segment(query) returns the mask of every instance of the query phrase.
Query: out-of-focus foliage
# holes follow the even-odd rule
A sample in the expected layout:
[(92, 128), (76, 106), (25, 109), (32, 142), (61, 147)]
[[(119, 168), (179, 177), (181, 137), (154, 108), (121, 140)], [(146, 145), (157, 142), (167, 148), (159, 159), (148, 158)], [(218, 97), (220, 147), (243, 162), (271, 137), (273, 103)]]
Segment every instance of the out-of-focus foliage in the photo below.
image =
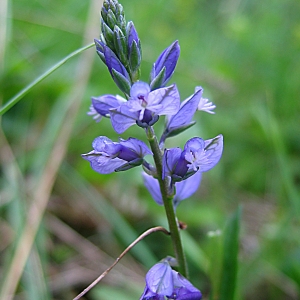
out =
[[(242, 206), (236, 299), (299, 299), (300, 295), (300, 155), (299, 103), (300, 87), (300, 2), (291, 0), (242, 1), (166, 0), (123, 0), (127, 20), (133, 20), (142, 43), (143, 55), (141, 80), (148, 81), (152, 64), (163, 49), (178, 38), (182, 51), (172, 82), (176, 82), (183, 100), (193, 92), (196, 85), (204, 87), (204, 96), (217, 104), (216, 115), (198, 113), (196, 125), (178, 137), (170, 139), (169, 144), (182, 146), (192, 136), (210, 138), (220, 133), (224, 134), (224, 153), (220, 163), (214, 170), (204, 175), (200, 190), (189, 199), (182, 202), (177, 210), (179, 219), (188, 225), (187, 232), (183, 232), (191, 280), (207, 299), (213, 294), (217, 300), (221, 279), (225, 223), (238, 206)], [(143, 186), (139, 169), (105, 176), (95, 173), (79, 155), (91, 150), (91, 143), (96, 136), (105, 135), (112, 139), (118, 138), (107, 119), (96, 124), (87, 114), (91, 96), (119, 93), (107, 70), (92, 48), (71, 60), (34, 88), (15, 106), (2, 116), (0, 140), (0, 187), (0, 277), (1, 281), (0, 296), (6, 290), (15, 290), (14, 299), (71, 299), (103, 272), (132, 240), (151, 226), (166, 225), (163, 208), (157, 206)], [(91, 42), (100, 33), (99, 16), (101, 1), (44, 1), (5, 0), (1, 2), (0, 100), (3, 104), (42, 73), (71, 52)], [(112, 272), (85, 299), (138, 299), (143, 290), (145, 271), (166, 255), (173, 255), (169, 238), (155, 233), (129, 253)], [(122, 137), (134, 136), (144, 140), (142, 128), (130, 128)], [(33, 240), (33, 245), (27, 256), (26, 251)], [(28, 230), (32, 223), (37, 232)], [(25, 250), (21, 252), (18, 245), (23, 245)]]

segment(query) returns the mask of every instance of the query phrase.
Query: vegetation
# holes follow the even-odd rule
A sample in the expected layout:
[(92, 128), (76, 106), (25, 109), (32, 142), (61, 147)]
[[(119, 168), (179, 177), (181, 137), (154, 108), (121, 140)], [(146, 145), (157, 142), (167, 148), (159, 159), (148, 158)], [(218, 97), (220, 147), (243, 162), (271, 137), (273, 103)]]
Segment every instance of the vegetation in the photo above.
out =
[[(237, 299), (299, 299), (300, 295), (300, 138), (299, 126), (300, 62), (300, 2), (289, 0), (247, 1), (163, 0), (122, 0), (127, 19), (134, 21), (143, 49), (142, 80), (147, 81), (153, 63), (162, 50), (178, 38), (181, 49), (180, 59), (171, 83), (176, 81), (183, 100), (194, 92), (194, 86), (201, 85), (204, 89), (204, 96), (217, 105), (215, 116), (198, 113), (196, 125), (178, 137), (171, 138), (168, 144), (183, 146), (186, 140), (194, 135), (206, 139), (222, 133), (224, 137), (224, 152), (220, 163), (208, 173), (204, 173), (200, 190), (176, 209), (180, 220), (189, 226), (182, 232), (189, 268), (191, 282), (202, 291), (204, 299)], [(71, 299), (102, 273), (136, 237), (150, 227), (161, 225), (167, 226), (163, 209), (154, 202), (143, 184), (139, 169), (107, 175), (96, 174), (80, 155), (91, 150), (91, 143), (96, 136), (106, 135), (113, 139), (118, 137), (108, 119), (96, 124), (86, 113), (89, 109), (91, 97), (111, 93), (120, 94), (105, 67), (92, 47), (71, 57), (40, 82), (29, 87), (1, 117), (0, 144), (0, 299)], [(71, 53), (91, 43), (100, 35), (99, 16), (101, 1), (18, 1), (1, 1), (0, 8), (0, 100), (3, 107), (23, 89)], [(130, 251), (105, 279), (88, 294), (85, 299), (139, 299), (144, 287), (144, 277), (148, 269), (161, 259), (162, 252), (169, 254), (172, 250), (169, 238), (159, 233), (154, 233)], [(135, 136), (144, 140), (143, 129), (131, 128), (121, 136), (128, 139), (135, 130)]]

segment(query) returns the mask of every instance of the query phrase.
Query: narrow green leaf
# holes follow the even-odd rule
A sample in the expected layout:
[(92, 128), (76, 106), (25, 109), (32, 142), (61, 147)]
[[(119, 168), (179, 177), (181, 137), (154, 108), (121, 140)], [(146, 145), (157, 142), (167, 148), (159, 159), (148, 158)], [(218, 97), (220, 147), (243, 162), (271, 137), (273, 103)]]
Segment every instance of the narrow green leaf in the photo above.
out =
[(231, 217), (224, 231), (223, 268), (221, 276), (220, 291), (220, 300), (233, 300), (236, 288), (236, 284), (238, 265), (239, 234), (241, 214), (241, 207), (239, 206), (237, 210)]
[(0, 109), (0, 116), (2, 115), (6, 112), (16, 104), (33, 88), (39, 83), (51, 74), (65, 63), (70, 59), (75, 56), (90, 48), (94, 46), (94, 42), (90, 44), (85, 46), (73, 52), (64, 58), (40, 76), (37, 78), (23, 89), (17, 94), (3, 105)]

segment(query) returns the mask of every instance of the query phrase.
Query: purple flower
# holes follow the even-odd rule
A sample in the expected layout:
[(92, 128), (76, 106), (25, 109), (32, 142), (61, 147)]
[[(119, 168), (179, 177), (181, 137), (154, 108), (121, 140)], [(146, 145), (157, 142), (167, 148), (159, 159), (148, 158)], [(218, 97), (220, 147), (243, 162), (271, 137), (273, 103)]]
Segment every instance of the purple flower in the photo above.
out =
[(104, 96), (96, 97), (92, 97), (92, 105), (90, 106), (90, 110), (87, 115), (91, 115), (95, 116), (93, 117), (98, 123), (104, 115), (105, 118), (106, 117), (110, 117), (110, 110), (111, 108), (115, 108), (119, 106), (123, 103), (127, 101), (126, 100), (120, 96), (116, 95), (117, 96), (109, 95), (102, 95)]
[(145, 143), (139, 140), (134, 138), (130, 138), (127, 140), (120, 139), (120, 142), (113, 142), (108, 138), (104, 136), (99, 136), (93, 141), (92, 145), (94, 149), (90, 152), (86, 154), (82, 154), (82, 157), (87, 160), (91, 163), (91, 167), (97, 172), (103, 174), (107, 174), (111, 173), (115, 171), (124, 171), (139, 165), (143, 164), (143, 157), (147, 155), (152, 153)]
[(180, 47), (178, 41), (175, 41), (167, 48), (161, 53), (157, 60), (153, 65), (152, 70), (150, 76), (150, 80), (151, 84), (150, 85), (152, 90), (160, 87), (164, 86), (171, 77), (173, 74), (179, 57), (180, 51)]
[[(196, 172), (194, 175), (189, 177), (185, 180), (183, 180), (179, 182), (175, 182), (175, 189), (176, 193), (173, 199), (173, 204), (175, 209), (181, 201), (189, 197), (196, 192), (200, 185), (202, 174), (201, 172)], [(162, 205), (163, 205), (163, 202), (159, 184), (158, 180), (156, 179), (152, 176), (147, 174), (148, 173), (143, 173), (144, 184), (157, 204)]]
[(198, 107), (199, 102), (201, 98), (203, 89), (201, 87), (197, 87), (194, 94), (185, 100), (181, 103), (179, 111), (175, 115), (171, 116), (167, 116), (167, 120), (164, 132), (160, 140), (160, 144), (164, 143), (165, 139), (176, 135), (180, 133), (194, 125), (196, 123), (192, 119)]
[(163, 178), (170, 176), (174, 182), (183, 180), (194, 174), (199, 171), (201, 172), (205, 172), (211, 169), (217, 164), (221, 157), (223, 149), (223, 137), (224, 136), (220, 135), (212, 139), (206, 140), (196, 137), (189, 140), (185, 145), (183, 151), (179, 148), (166, 149), (163, 156)]
[(158, 263), (151, 268), (146, 275), (145, 282), (146, 280), (146, 286), (140, 300), (162, 300), (166, 299), (187, 300), (200, 300), (202, 296), (201, 292), (196, 288), (185, 278), (180, 274), (172, 269), (166, 259), (162, 262)]
[(141, 127), (152, 126), (158, 119), (160, 115), (173, 115), (177, 113), (180, 103), (180, 97), (176, 85), (158, 89), (150, 92), (150, 87), (147, 83), (139, 81), (132, 85), (130, 92), (130, 96), (129, 100), (118, 107), (110, 110), (111, 119), (112, 125), (115, 131), (120, 134), (122, 133), (131, 126), (137, 123)]

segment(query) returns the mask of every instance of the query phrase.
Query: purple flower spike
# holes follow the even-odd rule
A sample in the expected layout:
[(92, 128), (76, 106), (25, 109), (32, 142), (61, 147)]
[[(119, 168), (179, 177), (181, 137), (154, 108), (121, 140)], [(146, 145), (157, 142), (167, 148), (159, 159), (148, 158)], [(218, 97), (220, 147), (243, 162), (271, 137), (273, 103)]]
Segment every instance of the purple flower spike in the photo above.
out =
[(121, 139), (119, 143), (111, 141), (110, 139), (104, 136), (100, 136), (94, 140), (92, 145), (94, 149), (90, 152), (86, 154), (82, 154), (82, 157), (87, 160), (91, 163), (91, 167), (97, 172), (103, 174), (107, 174), (111, 173), (115, 171), (123, 171), (134, 167), (143, 164), (143, 157), (149, 154), (152, 154), (151, 150), (147, 147), (145, 143), (139, 140), (134, 138), (130, 138), (127, 140), (123, 140)]
[(151, 89), (155, 89), (164, 86), (169, 80), (173, 74), (179, 57), (180, 51), (180, 47), (178, 41), (175, 41), (167, 48), (161, 53), (157, 60), (153, 65), (150, 77), (151, 84)]
[(146, 286), (140, 300), (163, 300), (167, 299), (188, 300), (201, 300), (202, 296), (201, 292), (197, 289), (185, 278), (180, 274), (172, 269), (166, 259), (162, 262), (158, 263), (151, 268), (146, 275), (145, 282), (146, 280)]
[(115, 131), (120, 134), (136, 123), (141, 127), (152, 126), (158, 119), (159, 115), (171, 115), (176, 114), (179, 108), (180, 102), (179, 93), (175, 84), (165, 88), (161, 88), (151, 92), (148, 84), (144, 82), (137, 82), (132, 85), (130, 92), (130, 99), (117, 108), (110, 110), (112, 125)]
[[(181, 201), (189, 197), (196, 192), (200, 185), (202, 174), (201, 172), (197, 172), (196, 174), (190, 177), (189, 177), (185, 180), (179, 182), (175, 182), (175, 187), (176, 193), (173, 199), (173, 204), (175, 209)], [(143, 173), (144, 184), (150, 193), (152, 197), (158, 205), (163, 205), (163, 202), (161, 193), (158, 180), (153, 177), (152, 176), (145, 173)]]
[(194, 174), (198, 171), (202, 172), (206, 172), (212, 168), (217, 164), (221, 157), (223, 149), (223, 137), (224, 136), (220, 135), (212, 139), (206, 140), (197, 137), (189, 140), (185, 145), (184, 150), (180, 153), (181, 150), (178, 148), (166, 149), (163, 158), (163, 178), (170, 176), (174, 182), (183, 180)]

